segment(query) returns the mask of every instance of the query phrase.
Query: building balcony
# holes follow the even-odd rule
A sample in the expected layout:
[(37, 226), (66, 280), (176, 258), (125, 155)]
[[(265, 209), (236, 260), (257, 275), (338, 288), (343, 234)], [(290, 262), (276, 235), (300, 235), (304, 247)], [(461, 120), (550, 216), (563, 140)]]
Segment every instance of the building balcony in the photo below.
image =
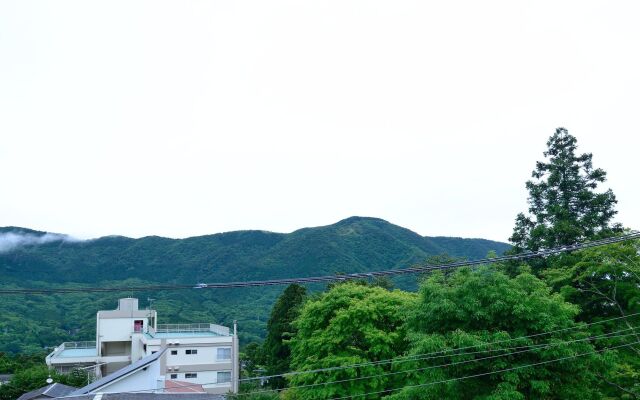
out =
[(46, 357), (46, 362), (48, 365), (67, 364), (91, 364), (96, 362), (98, 355), (95, 341), (87, 341), (83, 342), (66, 342), (55, 348), (53, 352)]
[(66, 342), (55, 348), (53, 352), (46, 357), (46, 363), (51, 366), (60, 365), (87, 365), (99, 363), (130, 362), (131, 358), (130, 354), (125, 353), (108, 355), (99, 357), (95, 341), (86, 341), (84, 342)]

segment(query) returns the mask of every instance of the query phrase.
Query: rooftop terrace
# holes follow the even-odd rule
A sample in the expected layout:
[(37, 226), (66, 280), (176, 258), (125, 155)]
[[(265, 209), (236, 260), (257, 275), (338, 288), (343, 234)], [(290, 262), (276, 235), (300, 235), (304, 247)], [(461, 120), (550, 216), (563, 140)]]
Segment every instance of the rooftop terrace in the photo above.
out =
[(97, 349), (95, 341), (86, 341), (82, 342), (64, 342), (53, 351), (47, 358), (81, 358), (86, 357), (93, 358), (97, 357)]

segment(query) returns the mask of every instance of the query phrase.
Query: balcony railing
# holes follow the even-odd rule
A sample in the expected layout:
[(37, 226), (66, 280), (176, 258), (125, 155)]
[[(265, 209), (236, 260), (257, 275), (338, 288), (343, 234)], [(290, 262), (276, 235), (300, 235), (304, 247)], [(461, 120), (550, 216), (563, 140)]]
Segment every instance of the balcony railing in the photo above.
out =
[[(95, 351), (91, 352), (88, 352), (88, 354), (74, 354), (73, 357), (95, 357), (97, 353), (96, 341), (84, 341), (82, 342), (65, 342), (58, 346), (46, 357), (47, 363), (49, 363), (49, 360), (60, 357), (61, 359), (65, 358), (64, 353), (66, 350), (81, 349), (91, 349)], [(71, 357), (71, 355), (68, 356)]]
[(230, 334), (229, 328), (219, 325), (214, 324), (198, 323), (193, 323), (191, 324), (158, 324), (155, 330), (156, 333), (188, 333), (211, 332), (221, 336), (229, 336)]
[(83, 341), (81, 342), (65, 342), (60, 346), (58, 348), (59, 350), (68, 349), (83, 349), (96, 348), (96, 341)]
[(161, 333), (172, 333), (185, 332), (189, 333), (200, 332), (206, 332), (210, 331), (210, 324), (194, 323), (196, 324), (158, 324), (157, 327), (156, 332)]

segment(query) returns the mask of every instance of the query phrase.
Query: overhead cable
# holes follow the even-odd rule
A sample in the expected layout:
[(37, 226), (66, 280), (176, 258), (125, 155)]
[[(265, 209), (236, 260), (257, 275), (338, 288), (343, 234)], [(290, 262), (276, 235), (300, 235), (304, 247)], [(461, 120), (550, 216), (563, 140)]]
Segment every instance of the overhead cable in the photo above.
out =
[(0, 294), (48, 294), (57, 293), (143, 291), (172, 290), (199, 289), (221, 289), (298, 284), (322, 283), (373, 278), (374, 277), (391, 276), (422, 273), (441, 270), (449, 270), (463, 267), (511, 261), (519, 261), (533, 258), (542, 257), (627, 241), (640, 238), (640, 232), (634, 231), (626, 234), (610, 238), (545, 249), (533, 252), (530, 251), (515, 255), (502, 256), (469, 261), (464, 261), (435, 265), (430, 265), (396, 269), (335, 275), (251, 281), (246, 281), (211, 283), (151, 285), (146, 286), (104, 287), (78, 287), (56, 288), (6, 288), (0, 289)]
[[(240, 382), (269, 379), (279, 377), (286, 377), (305, 374), (334, 371), (336, 370), (356, 368), (392, 363), (398, 363), (412, 361), (420, 359), (439, 358), (444, 357), (471, 354), (463, 350), (473, 349), (527, 339), (580, 329), (583, 329), (590, 326), (603, 324), (608, 322), (640, 316), (640, 312), (632, 314), (574, 326), (570, 327), (523, 336), (478, 344), (426, 353), (404, 356), (369, 362), (350, 364), (340, 366), (330, 367), (308, 370), (295, 371), (271, 375), (246, 378), (240, 379)], [(496, 349), (497, 352), (502, 349)]]

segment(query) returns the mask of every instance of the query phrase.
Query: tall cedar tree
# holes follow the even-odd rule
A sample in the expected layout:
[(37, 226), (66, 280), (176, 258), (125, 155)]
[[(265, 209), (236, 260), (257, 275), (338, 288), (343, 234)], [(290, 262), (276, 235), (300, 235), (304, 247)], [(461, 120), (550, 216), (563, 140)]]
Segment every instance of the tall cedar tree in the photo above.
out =
[[(280, 374), (288, 371), (290, 367), (291, 355), (291, 351), (288, 341), (295, 333), (295, 329), (292, 323), (299, 314), (301, 305), (303, 304), (306, 294), (306, 289), (299, 285), (293, 284), (288, 286), (277, 300), (274, 306), (269, 320), (267, 324), (267, 336), (263, 345), (266, 367), (268, 375)], [(286, 382), (281, 378), (275, 378), (269, 381), (272, 387), (279, 388), (283, 388)]]
[(619, 224), (610, 224), (612, 218), (617, 212), (614, 208), (617, 201), (614, 194), (610, 189), (600, 193), (596, 192), (597, 186), (606, 180), (606, 172), (601, 169), (594, 169), (592, 163), (592, 153), (576, 154), (578, 140), (563, 128), (558, 128), (547, 142), (547, 149), (544, 153), (547, 162), (537, 162), (536, 168), (532, 173), (533, 180), (527, 181), (526, 186), (529, 193), (529, 216), (522, 213), (518, 214), (511, 241), (514, 245), (516, 252), (567, 245), (587, 239), (607, 236), (622, 230)]

